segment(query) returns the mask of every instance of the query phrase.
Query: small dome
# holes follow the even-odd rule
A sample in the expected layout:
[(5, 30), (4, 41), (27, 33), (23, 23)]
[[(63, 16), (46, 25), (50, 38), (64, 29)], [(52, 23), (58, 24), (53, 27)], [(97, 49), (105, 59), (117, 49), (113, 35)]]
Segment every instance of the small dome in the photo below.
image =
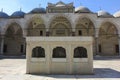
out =
[(21, 11), (17, 11), (15, 12), (10, 16), (13, 17), (24, 17), (25, 13)]
[(46, 12), (45, 8), (36, 8), (31, 11), (29, 12), (32, 13), (46, 13)]
[(105, 11), (101, 10), (102, 11), (98, 11), (98, 16), (101, 17), (113, 17), (111, 14)]
[(119, 11), (115, 13), (114, 16), (115, 17), (120, 17), (120, 11)]
[(83, 13), (91, 13), (91, 12), (87, 7), (81, 6), (77, 8), (75, 8), (75, 12), (78, 13), (78, 12)]
[(0, 18), (8, 18), (9, 17), (6, 13), (2, 12), (0, 12)]

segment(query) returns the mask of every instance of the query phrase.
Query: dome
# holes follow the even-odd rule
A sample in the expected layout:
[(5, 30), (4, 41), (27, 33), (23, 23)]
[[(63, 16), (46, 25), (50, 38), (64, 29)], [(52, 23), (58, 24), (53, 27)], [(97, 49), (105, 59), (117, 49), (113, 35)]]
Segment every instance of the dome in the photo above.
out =
[(0, 18), (8, 18), (9, 17), (6, 13), (2, 12), (0, 12)]
[(78, 13), (76, 12), (85, 13), (90, 13), (91, 12), (87, 7), (81, 6), (77, 8), (75, 8), (75, 12)]
[(114, 16), (115, 17), (120, 17), (120, 11), (119, 11), (115, 13)]
[(15, 12), (10, 16), (13, 17), (24, 17), (25, 13), (21, 11), (17, 11)]
[(111, 14), (105, 11), (101, 10), (102, 11), (98, 11), (98, 16), (101, 17), (113, 17)]
[(46, 13), (46, 12), (45, 8), (36, 8), (31, 11), (29, 12), (32, 13)]

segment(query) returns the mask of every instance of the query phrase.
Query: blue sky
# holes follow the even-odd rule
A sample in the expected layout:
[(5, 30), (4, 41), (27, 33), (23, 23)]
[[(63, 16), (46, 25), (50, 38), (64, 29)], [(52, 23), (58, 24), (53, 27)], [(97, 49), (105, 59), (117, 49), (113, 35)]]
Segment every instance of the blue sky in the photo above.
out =
[[(19, 9), (22, 8), (22, 11), (26, 12), (26, 13), (30, 11), (34, 8), (39, 7), (39, 4), (41, 4), (41, 8), (42, 7), (46, 8), (48, 2), (55, 3), (59, 1), (59, 0), (1, 0), (0, 3), (0, 9), (4, 8), (3, 9), (3, 11), (10, 15), (14, 12), (17, 11), (21, 10)], [(96, 12), (100, 10), (100, 8), (101, 6), (101, 9), (109, 12), (112, 14), (113, 14), (119, 10), (120, 10), (120, 0), (62, 0), (60, 1), (64, 1), (63, 2), (67, 3), (74, 2), (74, 6), (77, 7), (81, 5), (84, 6), (88, 7), (91, 11)]]

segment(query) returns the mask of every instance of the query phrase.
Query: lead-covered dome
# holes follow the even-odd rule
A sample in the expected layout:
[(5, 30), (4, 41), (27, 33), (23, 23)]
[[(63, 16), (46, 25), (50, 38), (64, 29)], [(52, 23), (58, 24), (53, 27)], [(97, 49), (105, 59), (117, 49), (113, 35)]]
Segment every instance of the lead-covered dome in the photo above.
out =
[(21, 17), (24, 17), (25, 13), (22, 11), (18, 11), (14, 12), (11, 16), (12, 17), (16, 17), (14, 18), (19, 17), (17, 18)]
[(80, 7), (75, 8), (75, 12), (78, 13), (91, 13), (91, 12), (88, 8), (84, 6), (80, 6)]
[(9, 16), (5, 13), (1, 11), (0, 14), (0, 18), (8, 18)]
[(111, 14), (103, 10), (99, 10), (101, 11), (98, 11), (98, 16), (101, 17), (113, 17)]
[(119, 11), (115, 13), (114, 16), (115, 17), (120, 17), (120, 11)]
[(31, 11), (29, 12), (31, 13), (46, 13), (46, 9), (44, 8), (35, 8)]

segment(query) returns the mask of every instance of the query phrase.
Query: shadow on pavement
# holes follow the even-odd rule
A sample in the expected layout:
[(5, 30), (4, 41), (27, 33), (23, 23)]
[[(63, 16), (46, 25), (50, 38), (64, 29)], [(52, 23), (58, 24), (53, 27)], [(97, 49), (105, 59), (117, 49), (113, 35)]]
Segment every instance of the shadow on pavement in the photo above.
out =
[(94, 70), (94, 74), (92, 75), (31, 75), (34, 76), (39, 76), (51, 78), (57, 78), (55, 79), (61, 78), (62, 80), (62, 78), (66, 79), (71, 78), (69, 79), (74, 78), (78, 79), (85, 78), (120, 78), (120, 72), (117, 71), (109, 68), (95, 68)]
[(17, 56), (6, 56), (0, 55), (0, 59), (26, 59), (26, 56), (25, 55)]
[(115, 60), (119, 59), (120, 61), (120, 56), (94, 56), (94, 60)]

